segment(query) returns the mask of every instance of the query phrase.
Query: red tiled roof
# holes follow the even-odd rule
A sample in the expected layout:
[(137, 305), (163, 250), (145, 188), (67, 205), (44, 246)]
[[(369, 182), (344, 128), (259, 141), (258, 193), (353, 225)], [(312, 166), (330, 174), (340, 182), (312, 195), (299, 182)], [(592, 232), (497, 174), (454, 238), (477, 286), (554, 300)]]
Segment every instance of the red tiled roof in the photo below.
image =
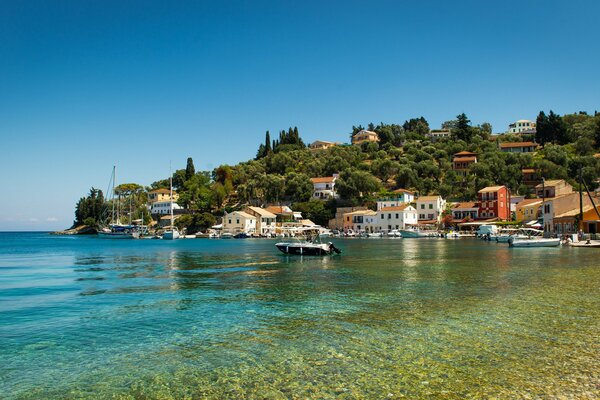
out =
[(455, 162), (475, 161), (476, 161), (477, 158), (475, 157), (456, 157), (452, 160)]
[(534, 173), (537, 171), (533, 168), (524, 168), (523, 170), (522, 168), (522, 173)]
[(404, 205), (397, 206), (385, 207), (381, 208), (380, 212), (381, 211), (404, 211), (408, 206), (409, 208), (410, 204), (402, 204)]
[(461, 208), (465, 209), (470, 208), (478, 208), (478, 204), (475, 202), (460, 202), (453, 207), (454, 209)]
[(455, 153), (454, 156), (474, 156), (478, 154), (476, 153), (466, 151), (460, 151), (462, 152)]
[(398, 189), (394, 190), (393, 193), (404, 193), (413, 195), (415, 193), (408, 190), (401, 188)]
[(336, 178), (337, 177), (317, 177), (315, 178), (311, 178), (312, 183), (329, 183), (333, 182)]
[(532, 147), (537, 147), (537, 144), (533, 142), (505, 142), (507, 143), (502, 143), (500, 144), (500, 148), (513, 148)]

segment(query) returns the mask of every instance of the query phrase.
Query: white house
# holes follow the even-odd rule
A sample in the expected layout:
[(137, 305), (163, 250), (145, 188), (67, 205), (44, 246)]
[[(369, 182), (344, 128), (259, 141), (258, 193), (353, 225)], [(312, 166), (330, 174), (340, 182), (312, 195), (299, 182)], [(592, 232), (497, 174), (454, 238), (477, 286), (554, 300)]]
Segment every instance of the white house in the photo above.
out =
[(446, 207), (446, 201), (441, 196), (437, 195), (430, 196), (422, 196), (416, 199), (416, 207), (418, 214), (418, 220), (421, 221), (425, 220), (430, 221), (436, 220), (439, 223), (441, 220), (441, 215)]
[(343, 214), (343, 228), (345, 232), (352, 230), (356, 232), (372, 232), (376, 231), (377, 223), (377, 213), (374, 211), (366, 209), (368, 210), (360, 210)]
[(414, 193), (409, 191), (405, 189), (397, 189), (392, 192), (388, 197), (377, 199), (377, 210), (388, 207), (400, 206), (414, 201)]
[(337, 194), (335, 190), (335, 183), (339, 174), (335, 174), (330, 177), (321, 177), (311, 178), (313, 185), (313, 198), (321, 199), (337, 198)]
[(536, 122), (535, 122), (528, 120), (519, 120), (515, 122), (510, 124), (509, 123), (509, 128), (507, 132), (508, 133), (524, 133), (535, 132), (536, 126)]
[(264, 235), (271, 234), (275, 233), (276, 223), (276, 215), (262, 208), (250, 206), (245, 209), (245, 212), (251, 215), (256, 218), (255, 232), (260, 235)]
[(156, 201), (151, 204), (150, 209), (150, 213), (154, 215), (165, 215), (171, 213), (171, 206), (174, 211), (184, 209), (175, 202), (167, 201)]
[(257, 218), (245, 212), (239, 211), (233, 211), (233, 212), (225, 214), (223, 218), (223, 231), (233, 233), (243, 232), (249, 234), (255, 233), (257, 221)]
[(418, 221), (417, 216), (417, 210), (409, 204), (403, 204), (398, 206), (384, 207), (377, 211), (378, 214), (377, 231), (384, 231), (386, 232), (395, 229), (404, 229), (408, 225), (416, 225)]

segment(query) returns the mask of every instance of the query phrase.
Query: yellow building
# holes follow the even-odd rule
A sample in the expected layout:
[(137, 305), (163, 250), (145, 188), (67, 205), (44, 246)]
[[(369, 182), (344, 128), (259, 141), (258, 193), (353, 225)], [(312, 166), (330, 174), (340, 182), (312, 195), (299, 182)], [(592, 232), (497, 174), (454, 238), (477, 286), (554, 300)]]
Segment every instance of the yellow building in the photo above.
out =
[[(151, 206), (152, 203), (159, 202), (166, 202), (170, 201), (170, 190), (168, 189), (158, 189), (148, 192), (148, 202)], [(178, 195), (175, 190), (174, 192), (173, 190), (173, 201), (177, 201), (178, 199)]]
[(308, 146), (310, 150), (324, 150), (338, 145), (338, 143), (325, 141), (317, 140)]
[(352, 144), (360, 144), (364, 142), (378, 142), (379, 140), (377, 133), (375, 132), (364, 130), (362, 130), (358, 132), (352, 137)]
[(541, 215), (540, 213), (540, 209), (542, 205), (542, 199), (534, 199), (526, 199), (520, 202), (516, 206), (516, 221), (530, 221), (538, 219)]

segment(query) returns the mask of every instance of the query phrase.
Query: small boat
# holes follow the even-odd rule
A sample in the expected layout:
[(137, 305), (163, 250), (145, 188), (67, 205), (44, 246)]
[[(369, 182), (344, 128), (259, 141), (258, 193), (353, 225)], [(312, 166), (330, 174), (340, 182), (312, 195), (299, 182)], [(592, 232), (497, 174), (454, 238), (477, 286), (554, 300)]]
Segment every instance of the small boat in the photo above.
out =
[(245, 239), (251, 237), (245, 232), (239, 232), (233, 236), (233, 238), (238, 239)]
[(320, 239), (319, 230), (306, 230), (304, 240), (299, 239), (294, 241), (281, 242), (274, 244), (282, 253), (292, 255), (323, 255), (340, 254), (341, 250), (336, 247), (332, 242), (322, 243)]
[(162, 238), (165, 240), (172, 240), (179, 239), (181, 236), (177, 228), (173, 226), (174, 227), (171, 227), (163, 233)]
[(581, 248), (585, 247), (590, 248), (600, 248), (600, 240), (585, 240), (587, 241), (572, 242), (568, 242), (569, 247), (576, 247)]
[(223, 239), (232, 239), (234, 235), (230, 232), (223, 232), (220, 234), (220, 238)]
[(420, 238), (437, 237), (438, 235), (436, 231), (432, 231), (420, 229), (418, 228), (409, 228), (405, 229), (401, 229), (400, 232), (402, 237), (405, 238)]
[(556, 247), (560, 246), (561, 242), (560, 238), (549, 238), (531, 237), (526, 238), (513, 238), (509, 239), (509, 245), (512, 247)]
[(383, 233), (381, 232), (370, 232), (372, 233), (367, 233), (367, 237), (372, 238), (379, 238), (383, 236)]
[(98, 238), (123, 239), (132, 239), (141, 237), (138, 230), (137, 231), (137, 226), (129, 225), (112, 224), (107, 227), (103, 228), (98, 231)]
[(389, 237), (402, 237), (401, 232), (399, 230), (395, 229), (391, 230), (387, 233), (388, 238)]
[(491, 240), (494, 240), (499, 243), (508, 243), (511, 238), (526, 239), (529, 235), (520, 229), (506, 228), (501, 230), (494, 235), (491, 235)]
[(444, 237), (450, 239), (458, 239), (460, 238), (464, 236), (459, 232), (455, 231), (452, 231), (445, 234)]

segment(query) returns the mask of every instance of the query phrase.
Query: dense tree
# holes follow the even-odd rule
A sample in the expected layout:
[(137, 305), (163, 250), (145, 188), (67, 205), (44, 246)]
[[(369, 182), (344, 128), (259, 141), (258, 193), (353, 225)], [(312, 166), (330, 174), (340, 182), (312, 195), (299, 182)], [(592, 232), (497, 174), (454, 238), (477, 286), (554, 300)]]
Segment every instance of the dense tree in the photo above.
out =
[(418, 118), (413, 118), (409, 120), (404, 122), (403, 127), (404, 131), (416, 133), (421, 135), (425, 135), (429, 133), (430, 128), (428, 123), (426, 119), (422, 116)]
[(333, 201), (326, 202), (321, 200), (311, 199), (311, 201), (294, 203), (292, 207), (295, 211), (299, 211), (305, 219), (309, 219), (315, 223), (323, 226), (327, 226), (329, 220), (333, 218), (334, 214), (335, 204)]
[(338, 193), (344, 198), (351, 200), (357, 200), (360, 198), (367, 197), (380, 189), (380, 184), (375, 177), (373, 177), (369, 172), (354, 169), (350, 169), (342, 172), (337, 182)]
[(104, 198), (103, 192), (100, 190), (92, 187), (89, 192), (88, 196), (80, 198), (75, 207), (75, 220), (73, 226), (78, 226), (84, 224), (90, 226), (97, 227), (105, 222), (108, 215), (108, 206)]
[(186, 181), (192, 178), (195, 174), (195, 169), (193, 161), (191, 157), (188, 157), (185, 171), (185, 179)]
[(292, 172), (287, 174), (285, 178), (285, 196), (289, 199), (302, 202), (309, 200), (311, 198), (313, 190), (313, 185), (310, 179), (306, 174)]
[(470, 124), (470, 121), (464, 112), (456, 117), (457, 118), (456, 123), (456, 127), (452, 132), (455, 137), (460, 140), (464, 140), (466, 142), (470, 142), (472, 135), (472, 128)]

